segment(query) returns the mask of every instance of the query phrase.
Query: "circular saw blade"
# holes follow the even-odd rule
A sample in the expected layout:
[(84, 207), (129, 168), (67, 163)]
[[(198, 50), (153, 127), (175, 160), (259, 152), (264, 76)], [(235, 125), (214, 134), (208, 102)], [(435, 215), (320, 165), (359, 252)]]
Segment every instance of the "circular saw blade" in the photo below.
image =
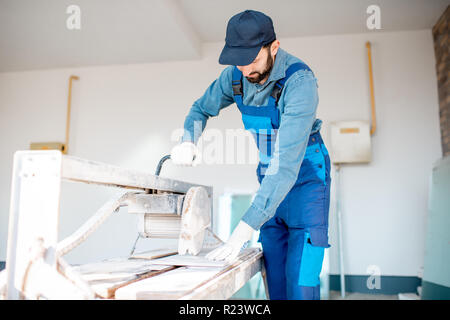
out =
[(211, 221), (211, 203), (206, 190), (202, 187), (191, 187), (186, 194), (183, 203), (181, 221), (181, 227), (178, 245), (178, 254), (184, 254), (189, 253), (193, 255), (197, 255), (201, 251), (206, 230), (210, 225)]

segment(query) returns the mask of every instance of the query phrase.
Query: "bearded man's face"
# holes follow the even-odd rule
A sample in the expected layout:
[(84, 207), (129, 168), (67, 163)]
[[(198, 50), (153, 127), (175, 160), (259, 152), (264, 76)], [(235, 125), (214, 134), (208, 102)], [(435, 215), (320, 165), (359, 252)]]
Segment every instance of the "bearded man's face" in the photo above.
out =
[(274, 59), (271, 53), (270, 47), (265, 48), (263, 47), (258, 54), (258, 55), (252, 63), (246, 66), (236, 66), (243, 74), (249, 82), (254, 83), (259, 83), (268, 77), (273, 67)]

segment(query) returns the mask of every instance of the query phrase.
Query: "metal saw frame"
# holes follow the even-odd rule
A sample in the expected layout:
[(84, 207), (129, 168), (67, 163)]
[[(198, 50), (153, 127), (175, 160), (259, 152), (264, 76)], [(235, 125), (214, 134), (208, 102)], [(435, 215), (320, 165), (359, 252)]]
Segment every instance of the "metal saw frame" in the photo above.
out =
[[(191, 187), (204, 187), (211, 201), (211, 211), (213, 204), (213, 191), (212, 187), (162, 177), (103, 163), (65, 155), (55, 150), (47, 151), (17, 151), (14, 155), (8, 234), (6, 269), (0, 273), (0, 292), (6, 299), (41, 298), (59, 299), (64, 298), (93, 298), (93, 293), (86, 284), (61, 257), (83, 241), (111, 214), (121, 207), (132, 203), (131, 198), (144, 200), (143, 207), (148, 210), (145, 205), (155, 208), (165, 203), (168, 210), (178, 214), (182, 204), (182, 199)], [(62, 181), (78, 182), (122, 188), (122, 194), (106, 203), (80, 228), (64, 240), (58, 242), (58, 227), (61, 185)], [(27, 281), (32, 277), (34, 281)]]

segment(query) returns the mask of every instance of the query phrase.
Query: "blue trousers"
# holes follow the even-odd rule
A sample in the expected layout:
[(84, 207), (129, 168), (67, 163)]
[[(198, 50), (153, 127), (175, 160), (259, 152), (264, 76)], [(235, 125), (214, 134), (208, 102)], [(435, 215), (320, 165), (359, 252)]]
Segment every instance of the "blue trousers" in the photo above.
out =
[[(277, 300), (320, 300), (320, 282), (319, 277), (323, 263), (324, 249), (328, 247), (328, 219), (330, 195), (330, 161), (328, 153), (319, 132), (310, 136), (308, 144), (298, 177), (296, 182), (278, 208), (275, 215), (260, 228), (260, 241), (262, 245), (269, 295), (270, 299)], [(258, 178), (260, 183), (263, 177), (260, 166), (258, 166)]]

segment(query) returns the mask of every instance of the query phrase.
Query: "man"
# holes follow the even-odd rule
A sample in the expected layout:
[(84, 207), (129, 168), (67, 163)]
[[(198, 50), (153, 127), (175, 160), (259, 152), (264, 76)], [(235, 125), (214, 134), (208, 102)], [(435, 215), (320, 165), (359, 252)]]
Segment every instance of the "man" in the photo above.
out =
[[(328, 247), (328, 220), (330, 185), (330, 159), (320, 134), (321, 120), (315, 118), (318, 101), (316, 78), (309, 67), (300, 60), (280, 48), (280, 43), (276, 38), (271, 18), (260, 12), (247, 10), (232, 17), (228, 22), (225, 45), (219, 59), (220, 64), (229, 65), (207, 89), (203, 96), (194, 103), (184, 123), (185, 133), (180, 144), (172, 149), (171, 158), (176, 165), (192, 165), (197, 154), (196, 144), (209, 117), (217, 116), (220, 110), (235, 102), (241, 112), (245, 128), (253, 134), (259, 150), (259, 162), (257, 173), (260, 186), (251, 205), (226, 243), (208, 254), (208, 259), (233, 261), (243, 245), (251, 239), (253, 230), (260, 230), (260, 240), (262, 244), (270, 299), (320, 299), (319, 275), (322, 267), (324, 249)], [(200, 130), (194, 130), (195, 123), (201, 124)]]

